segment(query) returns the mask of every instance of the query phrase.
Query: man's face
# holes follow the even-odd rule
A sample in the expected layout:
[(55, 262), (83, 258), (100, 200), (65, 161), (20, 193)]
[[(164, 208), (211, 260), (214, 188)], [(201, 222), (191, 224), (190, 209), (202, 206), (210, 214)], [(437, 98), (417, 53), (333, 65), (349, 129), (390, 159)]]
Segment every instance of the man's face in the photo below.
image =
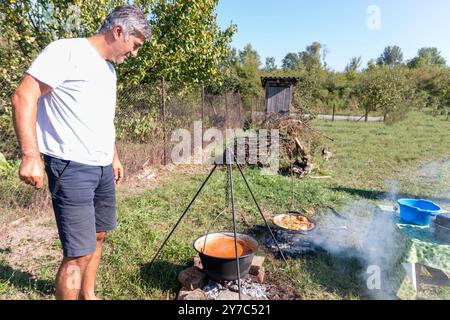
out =
[(140, 48), (143, 44), (145, 40), (143, 37), (131, 35), (129, 34), (127, 38), (121, 30), (116, 34), (116, 40), (114, 46), (114, 55), (113, 62), (120, 64), (124, 62), (128, 58), (132, 57), (136, 57)]

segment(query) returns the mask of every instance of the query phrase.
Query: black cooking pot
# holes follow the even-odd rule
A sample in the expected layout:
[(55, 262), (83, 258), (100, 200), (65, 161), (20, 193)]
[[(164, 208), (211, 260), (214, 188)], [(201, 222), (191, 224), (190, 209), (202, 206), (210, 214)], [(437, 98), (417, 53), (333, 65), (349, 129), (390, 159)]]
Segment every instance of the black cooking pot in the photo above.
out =
[[(233, 258), (228, 258), (212, 256), (208, 251), (208, 255), (204, 253), (204, 248), (208, 249), (208, 246), (218, 242), (223, 244), (228, 243), (232, 240), (234, 243), (234, 233), (213, 233), (201, 237), (194, 241), (194, 248), (199, 254), (203, 266), (203, 270), (208, 276), (217, 281), (232, 281), (237, 280), (237, 269), (235, 255), (235, 251), (233, 251)], [(244, 277), (248, 274), (254, 255), (258, 248), (258, 242), (253, 238), (247, 235), (241, 234), (237, 234), (237, 242), (244, 247), (243, 255), (239, 257), (240, 278)], [(235, 250), (233, 244), (232, 250)]]

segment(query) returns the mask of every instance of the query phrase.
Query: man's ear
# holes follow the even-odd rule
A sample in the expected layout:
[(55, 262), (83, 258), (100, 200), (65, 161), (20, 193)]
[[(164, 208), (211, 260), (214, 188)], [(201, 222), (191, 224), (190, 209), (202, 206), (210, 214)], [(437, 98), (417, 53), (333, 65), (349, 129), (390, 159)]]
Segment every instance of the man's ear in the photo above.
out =
[(116, 26), (113, 28), (113, 32), (114, 38), (115, 40), (119, 39), (123, 34), (123, 30), (121, 26)]

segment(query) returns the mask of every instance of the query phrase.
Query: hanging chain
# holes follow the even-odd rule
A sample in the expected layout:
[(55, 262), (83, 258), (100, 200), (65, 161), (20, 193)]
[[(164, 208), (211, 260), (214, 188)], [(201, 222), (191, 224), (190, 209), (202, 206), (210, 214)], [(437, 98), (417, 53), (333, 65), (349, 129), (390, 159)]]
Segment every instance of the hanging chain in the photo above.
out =
[(227, 173), (226, 178), (225, 201), (225, 208), (229, 208), (229, 203), (230, 195), (229, 197), (230, 187), (231, 173), (228, 167), (227, 167), (226, 171)]
[(226, 173), (227, 171), (226, 177), (225, 198), (225, 207), (222, 211), (218, 213), (213, 221), (209, 226), (205, 237), (204, 242), (202, 249), (202, 254), (204, 251), (206, 246), (206, 242), (209, 234), (210, 234), (211, 229), (215, 224), (218, 219), (224, 214), (225, 214), (227, 210), (229, 207), (229, 202), (230, 198), (229, 194), (230, 192), (231, 174), (230, 170), (227, 165)]

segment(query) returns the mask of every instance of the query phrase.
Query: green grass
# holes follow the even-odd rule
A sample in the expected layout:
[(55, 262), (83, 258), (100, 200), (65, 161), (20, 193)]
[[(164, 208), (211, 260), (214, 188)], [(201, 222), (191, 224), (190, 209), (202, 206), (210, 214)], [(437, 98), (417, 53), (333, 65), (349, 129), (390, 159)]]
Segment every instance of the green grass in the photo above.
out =
[[(334, 154), (331, 161), (324, 163), (315, 154), (315, 163), (320, 165), (317, 173), (327, 173), (333, 177), (329, 180), (315, 180), (308, 178), (296, 181), (294, 209), (310, 212), (327, 205), (338, 208), (355, 199), (384, 200), (393, 185), (397, 185), (399, 193), (410, 196), (442, 199), (444, 207), (449, 205), (450, 161), (450, 122), (417, 113), (411, 113), (405, 121), (392, 126), (376, 123), (333, 122), (315, 121), (314, 126), (336, 140), (327, 144)], [(148, 264), (205, 178), (205, 174), (190, 175), (177, 173), (167, 182), (155, 189), (130, 196), (129, 192), (119, 192), (118, 211), (118, 229), (109, 235), (99, 273), (98, 287), (100, 294), (110, 299), (174, 299), (180, 286), (176, 279), (177, 273), (191, 263), (194, 253), (192, 243), (198, 237), (206, 233), (217, 211), (224, 207), (225, 172), (221, 170), (216, 172), (206, 187), (168, 243), (152, 270)], [(269, 253), (261, 251), (266, 257), (266, 278), (283, 288), (286, 295), (297, 299), (368, 299), (363, 282), (358, 275), (363, 271), (359, 261), (335, 257), (325, 253), (290, 261), (289, 266), (276, 259)], [(282, 176), (262, 176), (258, 168), (246, 168), (245, 173), (264, 212), (282, 212), (291, 208), (291, 178)], [(234, 173), (236, 206), (238, 214), (238, 232), (248, 232), (250, 226), (263, 224), (261, 218), (236, 169)], [(48, 283), (40, 284), (39, 290), (28, 287), (25, 283), (8, 279), (11, 273), (7, 266), (0, 266), (4, 273), (0, 278), (0, 297), (17, 294), (24, 291), (29, 298), (47, 298)], [(217, 221), (211, 231), (231, 230), (232, 225), (229, 214)], [(38, 275), (41, 279), (51, 281), (53, 267), (44, 264)]]
[[(143, 299), (157, 299), (174, 298), (179, 285), (176, 280), (176, 273), (190, 263), (195, 253), (191, 245), (196, 238), (206, 233), (213, 220), (215, 213), (224, 206), (224, 193), (225, 171), (219, 170), (212, 178), (164, 249), (162, 257), (158, 259), (153, 270), (149, 270), (149, 263), (156, 251), (162, 243), (205, 178), (204, 174), (195, 177), (179, 176), (158, 189), (144, 193), (138, 197), (129, 198), (119, 204), (119, 229), (111, 235), (108, 242), (111, 247), (111, 252), (108, 256), (104, 265), (105, 271), (109, 270), (112, 272), (102, 272), (102, 282), (103, 294), (112, 298), (126, 299), (131, 297)], [(289, 209), (290, 201), (290, 179), (282, 176), (262, 176), (259, 170), (248, 168), (245, 175), (251, 182), (253, 190), (258, 196), (259, 202), (264, 211), (279, 212)], [(298, 198), (298, 205), (307, 208), (343, 201), (338, 192), (316, 186), (313, 182), (304, 181), (295, 185), (295, 194), (304, 196)], [(247, 223), (261, 225), (262, 220), (242, 180), (235, 175), (235, 195), (238, 212), (238, 231), (244, 232), (248, 229), (242, 219), (243, 214)], [(232, 231), (230, 212), (226, 217), (220, 218), (212, 228), (213, 231)]]
[[(378, 123), (333, 122), (316, 121), (314, 125), (336, 141), (325, 141), (334, 153), (333, 159), (322, 167), (335, 178), (328, 185), (333, 188), (339, 188), (346, 191), (353, 196), (371, 199), (385, 198), (385, 193), (397, 188), (400, 194), (407, 195), (439, 198), (449, 192), (450, 184), (450, 166), (448, 162), (450, 158), (450, 121), (446, 121), (444, 117), (434, 117), (417, 112), (409, 113), (408, 118), (404, 121), (391, 126)], [(399, 182), (397, 186), (392, 181)]]
[(49, 267), (48, 261), (43, 258), (40, 264), (41, 267), (37, 275), (37, 277), (33, 278), (30, 273), (18, 270), (16, 270), (8, 265), (5, 259), (6, 253), (0, 253), (0, 300), (8, 299), (6, 300), (17, 299), (21, 300), (26, 299), (52, 299), (54, 290), (54, 279), (55, 271), (54, 269), (56, 266), (55, 262)]

